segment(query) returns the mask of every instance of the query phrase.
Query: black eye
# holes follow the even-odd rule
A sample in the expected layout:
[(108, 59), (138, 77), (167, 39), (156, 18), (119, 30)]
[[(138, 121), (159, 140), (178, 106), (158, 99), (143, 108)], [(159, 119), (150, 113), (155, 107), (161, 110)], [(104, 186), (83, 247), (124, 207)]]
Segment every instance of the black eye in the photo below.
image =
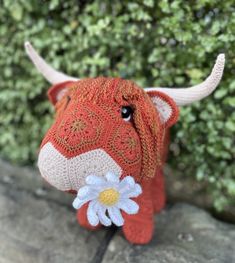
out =
[(126, 121), (130, 121), (131, 117), (132, 117), (133, 109), (129, 106), (123, 106), (121, 109), (121, 114), (122, 118)]
[(67, 107), (71, 99), (71, 97), (70, 96), (66, 96), (66, 102), (65, 109)]

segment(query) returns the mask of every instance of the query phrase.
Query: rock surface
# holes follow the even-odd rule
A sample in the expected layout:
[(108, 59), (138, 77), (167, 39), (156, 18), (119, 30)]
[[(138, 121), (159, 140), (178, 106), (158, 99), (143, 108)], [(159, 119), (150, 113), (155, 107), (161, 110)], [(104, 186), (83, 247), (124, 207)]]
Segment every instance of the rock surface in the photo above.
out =
[(0, 160), (0, 263), (36, 263), (53, 262), (84, 263), (89, 262), (96, 263), (101, 262), (106, 263), (111, 262), (146, 263), (172, 263), (230, 263), (235, 262), (235, 226), (217, 221), (203, 210), (187, 204), (177, 204), (167, 207), (160, 215), (156, 216), (156, 225), (154, 238), (150, 244), (143, 246), (135, 246), (128, 243), (123, 237), (121, 232), (114, 229), (103, 229), (97, 232), (90, 232), (78, 226), (76, 222), (75, 213), (71, 206), (73, 196), (59, 191), (46, 185), (36, 170), (14, 167)]
[(115, 263), (119, 262), (138, 263), (142, 263), (146, 262), (151, 263), (166, 263), (170, 262), (181, 263), (203, 263), (208, 262), (212, 263), (235, 262), (235, 228), (234, 226), (219, 222), (211, 217), (207, 212), (192, 206), (185, 204), (177, 204), (172, 207), (165, 210), (160, 215), (156, 217), (155, 231), (155, 235), (151, 243), (146, 246), (131, 246), (118, 234), (114, 236), (109, 245), (103, 260), (104, 263), (112, 262)]

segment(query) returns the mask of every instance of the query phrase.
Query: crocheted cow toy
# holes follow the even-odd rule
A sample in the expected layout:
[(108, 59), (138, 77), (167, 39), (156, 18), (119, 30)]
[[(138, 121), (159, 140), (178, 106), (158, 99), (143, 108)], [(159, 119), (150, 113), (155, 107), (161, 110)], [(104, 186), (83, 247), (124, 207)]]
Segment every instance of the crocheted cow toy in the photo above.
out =
[(168, 145), (168, 130), (178, 119), (178, 107), (192, 103), (208, 96), (217, 86), (222, 76), (225, 58), (223, 54), (219, 55), (210, 76), (202, 83), (190, 88), (150, 88), (142, 89), (132, 81), (119, 78), (110, 78), (104, 77), (80, 79), (68, 76), (53, 69), (38, 55), (28, 41), (25, 45), (27, 53), (36, 67), (53, 86), (48, 90), (48, 96), (56, 111), (55, 121), (42, 141), (39, 154), (38, 165), (42, 176), (52, 185), (60, 190), (75, 193), (76, 197), (73, 203), (74, 208), (78, 209), (77, 214), (77, 219), (80, 225), (89, 229), (97, 229), (102, 225), (109, 226), (113, 224), (121, 226), (125, 236), (130, 243), (143, 244), (150, 242), (153, 233), (154, 221), (154, 213), (159, 212), (165, 205), (164, 179), (162, 170), (166, 157)]

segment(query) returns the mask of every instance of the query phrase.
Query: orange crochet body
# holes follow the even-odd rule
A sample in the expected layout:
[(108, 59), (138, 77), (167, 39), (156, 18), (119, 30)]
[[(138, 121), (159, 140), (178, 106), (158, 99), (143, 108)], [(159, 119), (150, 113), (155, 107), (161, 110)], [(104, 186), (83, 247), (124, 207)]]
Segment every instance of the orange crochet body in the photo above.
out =
[(154, 213), (160, 211), (165, 206), (165, 195), (163, 171), (163, 166), (166, 160), (169, 142), (169, 128), (176, 123), (179, 114), (177, 106), (184, 106), (200, 100), (211, 94), (220, 82), (223, 73), (225, 61), (224, 53), (219, 55), (210, 75), (201, 83), (188, 88), (169, 88), (155, 87), (143, 89), (131, 81), (118, 78), (99, 77), (95, 78), (79, 79), (53, 69), (36, 51), (30, 43), (26, 41), (25, 48), (27, 53), (39, 72), (53, 85), (48, 93), (49, 99), (55, 107), (56, 113), (54, 122), (42, 142), (38, 158), (38, 166), (42, 176), (46, 181), (61, 191), (77, 194), (72, 204), (74, 208), (78, 209), (77, 216), (78, 222), (83, 226), (93, 230), (99, 228), (99, 223), (109, 227), (112, 223), (122, 228), (125, 236), (130, 242), (138, 244), (145, 244), (149, 242), (153, 233), (154, 221)]
[[(159, 212), (165, 205), (165, 195), (163, 171), (163, 166), (166, 159), (169, 140), (169, 127), (177, 121), (178, 115), (178, 109), (173, 100), (169, 97), (159, 92), (151, 92), (147, 93), (131, 81), (118, 78), (110, 78), (100, 77), (81, 80), (77, 82), (68, 82), (59, 84), (54, 86), (49, 90), (48, 95), (51, 101), (55, 106), (56, 112), (55, 121), (47, 133), (41, 145), (41, 148), (48, 143), (51, 143), (56, 150), (65, 158), (69, 160), (88, 152), (97, 149), (101, 149), (111, 157), (122, 170), (121, 178), (130, 175), (141, 185), (143, 192), (136, 200), (140, 207), (138, 214), (134, 215), (128, 215), (123, 212), (125, 223), (123, 227), (123, 231), (126, 238), (133, 243), (144, 244), (149, 242), (153, 233), (153, 216), (155, 212)], [(78, 222), (83, 226), (90, 229), (97, 229), (89, 224), (86, 216), (87, 208), (87, 204), (78, 210), (77, 215)], [(121, 116), (121, 107), (128, 106), (132, 108), (133, 112), (131, 119), (128, 121), (124, 121)], [(159, 105), (168, 106), (170, 111), (166, 113), (157, 109), (155, 102)], [(76, 189), (69, 186), (65, 191), (76, 193)], [(165, 121), (161, 115), (167, 116)], [(158, 100), (153, 101), (153, 97)]]

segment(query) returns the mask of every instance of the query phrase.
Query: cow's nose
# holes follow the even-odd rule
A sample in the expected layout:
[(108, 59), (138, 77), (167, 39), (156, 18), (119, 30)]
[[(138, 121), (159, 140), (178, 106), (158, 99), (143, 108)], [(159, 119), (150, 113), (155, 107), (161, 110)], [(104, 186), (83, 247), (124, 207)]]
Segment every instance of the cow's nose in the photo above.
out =
[(60, 190), (64, 191), (73, 190), (77, 190), (85, 184), (85, 178), (89, 175), (93, 175), (104, 176), (107, 172), (111, 171), (120, 177), (122, 173), (121, 167), (113, 160), (111, 156), (102, 149), (97, 149), (86, 152), (72, 158), (67, 158), (60, 153), (53, 145), (50, 141), (41, 148), (39, 155), (38, 162), (38, 166), (42, 176), (52, 185)]

